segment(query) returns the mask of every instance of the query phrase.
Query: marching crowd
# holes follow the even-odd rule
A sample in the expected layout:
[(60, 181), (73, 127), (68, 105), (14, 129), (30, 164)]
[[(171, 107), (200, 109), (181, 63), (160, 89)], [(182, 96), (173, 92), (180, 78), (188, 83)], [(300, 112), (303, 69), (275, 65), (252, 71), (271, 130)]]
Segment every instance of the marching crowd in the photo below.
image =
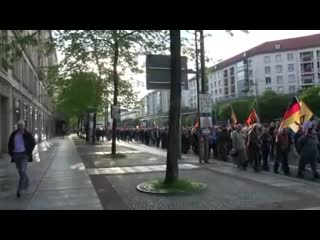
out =
[[(270, 171), (270, 161), (274, 161), (273, 170), (274, 173), (279, 173), (280, 166), (285, 175), (291, 175), (288, 161), (290, 151), (296, 152), (299, 156), (298, 177), (303, 178), (306, 165), (309, 164), (313, 172), (313, 178), (319, 178), (316, 167), (318, 161), (320, 163), (320, 123), (316, 124), (308, 124), (300, 127), (299, 131), (295, 133), (289, 128), (279, 129), (279, 122), (273, 123), (273, 122), (268, 125), (254, 124), (249, 128), (240, 124), (236, 125), (220, 125), (210, 128), (210, 133), (207, 138), (209, 147), (207, 152), (208, 158), (212, 158), (224, 161), (228, 161), (228, 156), (232, 156), (236, 160), (238, 167), (246, 170), (249, 165), (257, 172), (261, 170)], [(168, 143), (168, 127), (161, 128), (157, 127), (151, 128), (145, 128), (121, 127), (117, 128), (116, 135), (118, 141), (136, 142), (147, 145), (154, 146), (158, 148), (167, 149)], [(182, 127), (181, 140), (182, 153), (186, 154), (190, 149), (197, 154), (199, 153), (198, 127)], [(97, 141), (102, 137), (106, 137), (109, 141), (111, 138), (111, 130), (106, 131), (97, 129)]]

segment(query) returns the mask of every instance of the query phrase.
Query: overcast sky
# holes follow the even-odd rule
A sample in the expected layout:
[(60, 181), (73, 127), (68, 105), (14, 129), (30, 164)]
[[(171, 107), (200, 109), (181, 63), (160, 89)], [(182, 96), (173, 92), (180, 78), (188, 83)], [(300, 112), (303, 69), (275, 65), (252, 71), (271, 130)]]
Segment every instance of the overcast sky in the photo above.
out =
[[(249, 30), (248, 34), (242, 32), (238, 30), (233, 30), (234, 36), (231, 36), (223, 30), (205, 30), (205, 32), (210, 33), (212, 36), (205, 39), (205, 53), (213, 62), (208, 63), (208, 67), (212, 66), (214, 61), (221, 60), (225, 60), (236, 55), (256, 46), (265, 42), (270, 41), (283, 39), (303, 36), (308, 35), (316, 34), (320, 33), (320, 30)], [(136, 79), (144, 83), (144, 87), (141, 87), (134, 89), (139, 92), (139, 99), (148, 93), (145, 87), (146, 78), (145, 74), (140, 74), (135, 76), (135, 80)], [(145, 62), (145, 56), (139, 58), (139, 62)], [(193, 63), (188, 66), (192, 67)]]

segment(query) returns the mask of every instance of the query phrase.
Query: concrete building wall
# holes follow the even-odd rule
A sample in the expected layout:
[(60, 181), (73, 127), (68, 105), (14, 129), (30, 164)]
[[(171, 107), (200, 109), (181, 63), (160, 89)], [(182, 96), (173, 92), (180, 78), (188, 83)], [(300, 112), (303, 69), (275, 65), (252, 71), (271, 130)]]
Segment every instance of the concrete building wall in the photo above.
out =
[[(54, 132), (54, 124), (52, 112), (52, 105), (43, 85), (46, 81), (46, 77), (40, 81), (39, 71), (40, 71), (42, 67), (48, 67), (48, 64), (55, 64), (56, 58), (53, 52), (53, 56), (49, 55), (51, 59), (49, 63), (47, 56), (34, 47), (27, 47), (25, 51), (23, 51), (20, 59), (16, 59), (13, 64), (13, 68), (6, 68), (2, 61), (0, 61), (0, 146), (0, 152), (7, 152), (7, 142), (10, 134), (16, 127), (16, 123), (21, 119), (25, 120), (27, 128), (37, 139), (44, 139), (52, 136)], [(3, 40), (2, 36), (14, 37), (16, 36), (12, 30), (0, 30), (0, 39)], [(48, 38), (50, 34), (47, 30), (40, 31), (42, 37)], [(5, 57), (3, 49), (0, 49), (0, 55), (2, 59)]]

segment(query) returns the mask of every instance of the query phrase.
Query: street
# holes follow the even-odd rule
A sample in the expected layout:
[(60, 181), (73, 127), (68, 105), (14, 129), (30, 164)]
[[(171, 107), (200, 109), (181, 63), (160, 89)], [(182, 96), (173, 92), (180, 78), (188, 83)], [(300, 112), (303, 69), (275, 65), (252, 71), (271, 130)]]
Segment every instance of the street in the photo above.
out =
[(210, 164), (199, 164), (197, 156), (192, 153), (183, 155), (183, 159), (179, 161), (179, 174), (181, 178), (197, 180), (206, 183), (209, 187), (203, 192), (198, 194), (183, 196), (158, 196), (138, 192), (135, 187), (141, 182), (154, 179), (163, 179), (166, 167), (166, 154), (164, 150), (136, 143), (119, 142), (117, 146), (118, 153), (126, 154), (127, 158), (111, 160), (104, 156), (110, 152), (111, 147), (109, 142), (100, 142), (96, 145), (90, 145), (73, 135), (64, 137), (55, 138), (50, 141), (39, 144), (35, 152), (38, 156), (34, 162), (28, 165), (28, 173), (31, 181), (29, 189), (22, 193), (21, 199), (16, 198), (15, 193), (18, 179), (15, 167), (7, 155), (2, 156), (1, 161), (0, 179), (1, 183), (0, 202), (0, 209), (33, 210), (58, 210), (77, 209), (96, 210), (100, 209), (111, 210), (123, 210), (190, 209), (216, 210), (237, 209), (317, 209), (320, 205), (320, 196), (319, 183), (265, 172), (255, 173), (250, 169), (244, 171), (237, 169), (233, 163), (214, 160), (210, 160)]

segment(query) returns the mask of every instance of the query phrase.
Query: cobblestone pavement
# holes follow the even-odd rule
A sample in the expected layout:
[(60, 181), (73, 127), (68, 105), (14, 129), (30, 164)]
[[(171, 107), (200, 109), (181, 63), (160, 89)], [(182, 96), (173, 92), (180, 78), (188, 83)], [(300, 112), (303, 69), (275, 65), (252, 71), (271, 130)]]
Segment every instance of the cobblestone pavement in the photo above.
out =
[[(183, 159), (179, 161), (179, 166), (186, 164), (197, 167), (186, 169), (180, 169), (179, 174), (181, 178), (204, 182), (209, 186), (204, 192), (192, 195), (177, 196), (163, 196), (141, 193), (135, 189), (138, 184), (145, 181), (157, 179), (163, 179), (165, 175), (164, 171), (156, 171), (156, 168), (166, 163), (166, 151), (137, 143), (117, 142), (117, 148), (119, 152), (127, 153), (128, 158), (112, 160), (94, 152), (110, 152), (110, 142), (101, 142), (97, 145), (88, 145), (80, 140), (76, 140), (77, 148), (92, 181), (104, 209), (146, 209), (151, 210), (188, 209), (215, 210), (238, 209), (317, 209), (320, 205), (320, 194), (319, 183), (297, 179), (265, 172), (254, 173), (251, 169), (243, 171), (235, 167), (234, 163), (210, 160), (210, 164), (199, 164), (197, 156), (191, 153), (183, 155)], [(141, 169), (137, 172), (131, 169)], [(148, 171), (141, 171), (147, 167)]]

